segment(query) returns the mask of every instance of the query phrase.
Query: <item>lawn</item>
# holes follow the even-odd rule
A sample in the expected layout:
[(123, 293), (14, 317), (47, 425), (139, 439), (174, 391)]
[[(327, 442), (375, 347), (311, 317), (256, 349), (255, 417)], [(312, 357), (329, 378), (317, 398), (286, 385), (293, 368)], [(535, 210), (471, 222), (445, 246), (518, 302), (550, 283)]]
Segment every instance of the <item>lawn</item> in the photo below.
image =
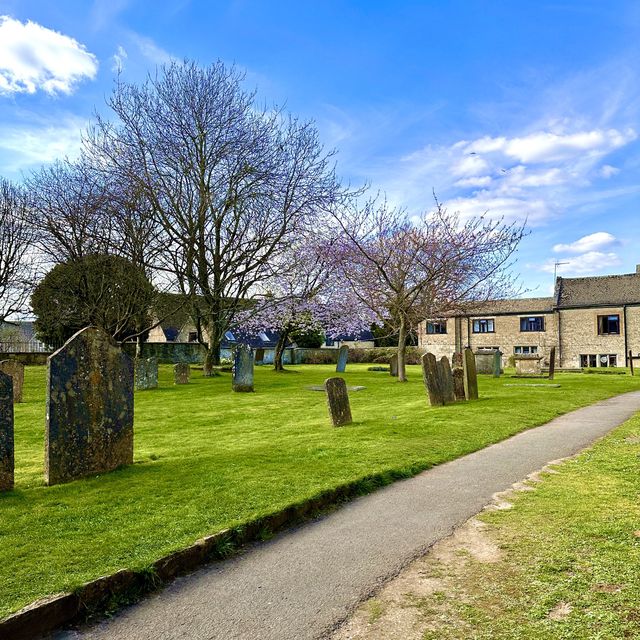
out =
[(385, 373), (367, 371), (367, 365), (349, 365), (345, 378), (349, 385), (364, 385), (367, 389), (350, 394), (355, 424), (337, 430), (330, 426), (324, 394), (305, 389), (333, 374), (330, 366), (298, 366), (279, 374), (266, 367), (256, 369), (256, 393), (232, 393), (229, 373), (207, 380), (194, 370), (191, 385), (173, 386), (171, 367), (161, 367), (159, 389), (136, 393), (135, 464), (107, 475), (46, 488), (42, 477), (44, 417), (45, 368), (27, 368), (24, 403), (16, 406), (16, 489), (0, 497), (0, 618), (40, 597), (73, 588), (86, 581), (122, 568), (144, 568), (161, 556), (188, 545), (204, 535), (240, 525), (343, 484), (377, 475), (382, 481), (413, 473), (485, 446), (578, 407), (615, 394), (640, 388), (640, 377), (567, 374), (555, 376), (561, 387), (505, 387), (510, 380), (480, 376), (480, 401), (441, 408), (429, 408), (418, 366), (409, 367), (409, 382), (401, 385)]

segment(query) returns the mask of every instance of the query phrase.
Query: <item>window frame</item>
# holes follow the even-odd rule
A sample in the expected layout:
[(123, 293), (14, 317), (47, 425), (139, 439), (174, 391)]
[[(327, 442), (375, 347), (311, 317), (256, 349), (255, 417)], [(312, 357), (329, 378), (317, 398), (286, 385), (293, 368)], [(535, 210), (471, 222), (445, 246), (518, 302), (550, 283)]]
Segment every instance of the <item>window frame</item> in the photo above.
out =
[[(447, 335), (447, 320), (434, 320), (432, 321), (427, 321), (425, 330), (427, 335)], [(444, 330), (434, 330), (438, 327)]]
[[(472, 333), (477, 334), (495, 333), (495, 318), (478, 318), (472, 320)], [(485, 323), (488, 328), (490, 322), (491, 329), (487, 328), (487, 330), (481, 330), (480, 327), (483, 326), (482, 323)]]
[[(542, 332), (546, 331), (546, 325), (544, 316), (522, 316), (519, 318), (520, 322), (520, 332), (526, 333), (537, 332)], [(535, 321), (536, 328), (531, 328), (532, 324), (531, 321)]]
[[(597, 315), (597, 327), (598, 335), (606, 336), (609, 335), (621, 335), (621, 331), (620, 314), (604, 314), (602, 315)], [(609, 330), (610, 328), (609, 324), (614, 317), (617, 326), (617, 330), (613, 331)], [(607, 330), (605, 332), (605, 325)]]

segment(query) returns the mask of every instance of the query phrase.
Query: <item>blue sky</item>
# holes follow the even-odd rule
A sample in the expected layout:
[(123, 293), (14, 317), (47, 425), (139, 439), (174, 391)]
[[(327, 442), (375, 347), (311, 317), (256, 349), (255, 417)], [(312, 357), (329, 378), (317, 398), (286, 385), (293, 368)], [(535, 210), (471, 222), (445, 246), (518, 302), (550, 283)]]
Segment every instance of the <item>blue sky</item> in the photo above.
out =
[(432, 189), (446, 206), (468, 216), (485, 212), (511, 220), (527, 219), (531, 233), (522, 243), (516, 266), (531, 295), (549, 295), (555, 261), (567, 262), (558, 269), (565, 276), (630, 272), (640, 260), (640, 119), (640, 3), (608, 1), (512, 1), (350, 2), (226, 2), (105, 0), (40, 2), (0, 0), (0, 70), (0, 175), (15, 179), (44, 162), (77, 152), (80, 133), (95, 109), (107, 114), (104, 104), (118, 67), (126, 80), (142, 80), (147, 72), (172, 58), (192, 58), (204, 64), (219, 59), (243, 68), (248, 82), (267, 103), (285, 104), (295, 114), (315, 120), (326, 145), (337, 149), (338, 173), (354, 184), (369, 183), (412, 214), (432, 208)]

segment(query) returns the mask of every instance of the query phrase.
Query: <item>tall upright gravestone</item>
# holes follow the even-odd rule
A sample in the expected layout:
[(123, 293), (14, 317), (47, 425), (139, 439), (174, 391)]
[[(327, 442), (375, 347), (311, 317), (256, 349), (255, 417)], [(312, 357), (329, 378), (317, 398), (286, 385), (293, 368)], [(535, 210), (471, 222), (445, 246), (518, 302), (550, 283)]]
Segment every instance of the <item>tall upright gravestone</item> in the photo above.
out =
[(554, 379), (555, 369), (556, 351), (556, 347), (554, 346), (550, 348), (549, 363), (549, 369), (548, 377), (551, 381)]
[(252, 348), (248, 345), (244, 344), (239, 344), (235, 350), (233, 371), (232, 378), (232, 385), (233, 391), (240, 392), (254, 392), (254, 356)]
[(51, 485), (67, 482), (85, 476), (106, 472), (133, 462), (134, 377), (132, 360), (120, 349), (104, 331), (94, 327), (88, 327), (78, 332), (60, 349), (48, 358), (47, 404), (45, 438), (45, 483)]
[(464, 385), (463, 356), (461, 352), (454, 352), (452, 359), (452, 371), (455, 400), (466, 400)]
[(0, 371), (11, 377), (13, 384), (13, 401), (16, 403), (21, 403), (23, 398), (24, 372), (24, 365), (16, 360), (5, 360), (0, 362)]
[(327, 395), (327, 399), (330, 416), (334, 427), (344, 426), (352, 423), (352, 418), (347, 388), (345, 380), (339, 377), (333, 377), (325, 380), (325, 388)]
[(14, 433), (13, 382), (10, 376), (0, 371), (0, 492), (11, 490), (14, 484)]
[(493, 377), (499, 378), (501, 374), (502, 370), (502, 352), (499, 350), (495, 350), (493, 358)]
[(434, 354), (430, 353), (425, 353), (421, 360), (422, 364), (423, 380), (428, 394), (429, 400), (431, 406), (440, 406), (444, 404), (444, 397), (436, 359)]
[(466, 347), (463, 352), (463, 375), (465, 396), (467, 400), (473, 400), (478, 399), (478, 389), (477, 376), (475, 362), (475, 357), (472, 350)]
[(391, 356), (390, 361), (390, 375), (393, 377), (398, 377), (398, 356), (399, 355), (395, 354)]
[(340, 347), (338, 354), (338, 359), (336, 369), (336, 373), (344, 373), (346, 370), (347, 361), (348, 359), (349, 347), (345, 345)]
[(158, 387), (158, 358), (150, 357), (152, 358), (136, 358), (134, 362), (134, 368), (135, 390), (143, 390), (154, 389)]
[(454, 389), (453, 377), (448, 358), (443, 355), (437, 363), (437, 369), (440, 381), (440, 385), (444, 404), (454, 403), (456, 400)]

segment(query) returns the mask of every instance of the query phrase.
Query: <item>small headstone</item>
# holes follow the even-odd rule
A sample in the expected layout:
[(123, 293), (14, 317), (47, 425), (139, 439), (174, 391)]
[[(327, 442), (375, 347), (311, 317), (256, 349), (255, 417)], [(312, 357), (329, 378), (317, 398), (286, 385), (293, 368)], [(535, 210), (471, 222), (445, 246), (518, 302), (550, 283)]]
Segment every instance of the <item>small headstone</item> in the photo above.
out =
[(337, 363), (336, 370), (337, 373), (345, 373), (348, 357), (349, 347), (345, 345), (342, 345), (339, 350)]
[(503, 355), (501, 351), (498, 350), (494, 352), (493, 367), (493, 377), (498, 378), (500, 377), (502, 370), (502, 355)]
[(234, 362), (232, 380), (232, 385), (233, 391), (240, 392), (254, 392), (254, 356), (252, 348), (248, 345), (244, 344), (239, 344), (235, 349)]
[(257, 348), (255, 352), (255, 364), (258, 365), (263, 365), (264, 361), (265, 352), (264, 348)]
[(549, 373), (548, 377), (551, 381), (554, 379), (555, 369), (556, 351), (556, 347), (554, 346), (550, 348), (549, 365)]
[(344, 426), (352, 423), (352, 419), (346, 383), (341, 377), (333, 377), (325, 380), (325, 386), (330, 416), (334, 427)]
[(47, 412), (45, 438), (45, 483), (50, 485), (66, 482), (85, 476), (106, 472), (133, 462), (134, 377), (132, 360), (114, 343), (108, 334), (94, 327), (88, 327), (75, 334), (62, 348), (48, 358)]
[(421, 359), (422, 364), (423, 380), (428, 394), (429, 400), (431, 406), (440, 406), (444, 404), (443, 390), (441, 385), (437, 362), (434, 354), (430, 353), (425, 353)]
[(452, 359), (452, 373), (454, 389), (454, 393), (456, 400), (460, 401), (466, 399), (464, 387), (464, 376), (462, 364), (463, 360), (461, 352), (454, 352)]
[(467, 400), (473, 400), (478, 399), (478, 394), (477, 375), (475, 365), (475, 358), (471, 349), (465, 347), (463, 354), (463, 376), (465, 396)]
[(454, 390), (454, 385), (452, 371), (447, 357), (443, 356), (437, 363), (438, 372), (440, 380), (440, 385), (442, 392), (444, 404), (452, 403), (456, 401)]
[(179, 385), (184, 384), (188, 384), (190, 380), (190, 365), (187, 363), (176, 363), (173, 368), (174, 374), (174, 384)]
[(13, 382), (11, 376), (0, 371), (0, 492), (12, 490), (14, 483), (14, 433)]
[(213, 377), (213, 364), (211, 359), (206, 357), (205, 358), (203, 365), (203, 377)]
[(395, 354), (391, 356), (390, 361), (390, 375), (393, 377), (398, 377), (398, 356), (399, 355)]
[(143, 390), (154, 389), (158, 387), (158, 359), (153, 357), (151, 358), (136, 358), (134, 362), (134, 368), (135, 390)]
[(15, 403), (21, 403), (23, 399), (24, 371), (24, 365), (16, 360), (5, 360), (0, 362), (0, 371), (11, 377), (13, 382), (13, 399)]

